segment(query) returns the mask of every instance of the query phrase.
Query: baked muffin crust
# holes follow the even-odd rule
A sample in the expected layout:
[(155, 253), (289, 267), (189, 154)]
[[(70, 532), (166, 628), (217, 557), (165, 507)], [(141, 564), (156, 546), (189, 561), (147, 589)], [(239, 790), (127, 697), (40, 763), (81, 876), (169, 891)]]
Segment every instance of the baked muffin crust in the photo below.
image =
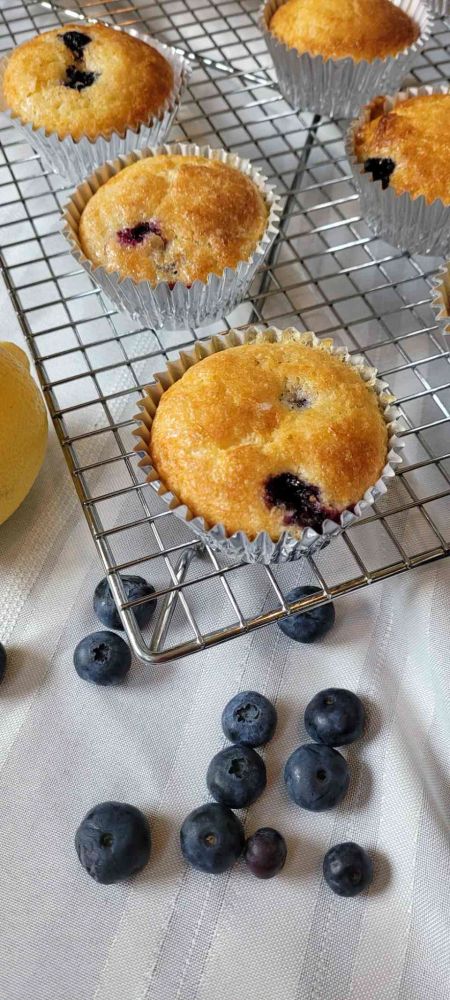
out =
[(428, 203), (440, 198), (446, 204), (450, 204), (450, 136), (448, 126), (450, 119), (450, 93), (416, 96), (397, 103), (391, 111), (385, 112), (384, 107), (385, 99), (379, 96), (369, 106), (370, 110), (369, 119), (355, 131), (354, 147), (357, 160), (364, 164), (365, 170), (372, 173), (375, 179), (381, 179), (384, 188), (390, 186), (399, 194), (407, 192), (414, 198), (422, 195)]
[(335, 59), (351, 57), (356, 61), (364, 59), (368, 61), (393, 55), (412, 45), (421, 33), (419, 27), (408, 15), (389, 0), (287, 0), (274, 14), (269, 25), (270, 31), (288, 46), (311, 55)]
[(320, 532), (325, 518), (338, 521), (341, 510), (352, 507), (378, 479), (387, 459), (387, 429), (375, 391), (366, 384), (357, 371), (329, 352), (292, 340), (277, 342), (256, 342), (215, 353), (194, 365), (162, 395), (150, 430), (149, 455), (159, 478), (198, 516), (203, 516), (210, 525), (223, 523), (229, 534), (242, 530), (251, 538), (265, 530), (275, 541), (286, 528), (297, 537), (308, 524)]
[(171, 93), (174, 81), (172, 68), (168, 62), (155, 48), (125, 33), (101, 24), (78, 24), (65, 25), (36, 36), (16, 48), (8, 61), (3, 83), (4, 96), (8, 107), (24, 121), (62, 137), (69, 135), (76, 140), (83, 136), (93, 139), (100, 135), (136, 127), (158, 113)]
[(255, 183), (237, 169), (221, 162), (203, 157), (174, 154), (147, 157), (127, 167), (103, 185), (87, 203), (80, 220), (79, 234), (82, 251), (92, 263), (137, 280), (146, 280), (154, 285), (163, 280), (173, 284), (177, 281), (190, 285), (196, 279), (206, 281), (210, 273), (222, 274), (226, 267), (234, 268), (241, 261), (247, 260), (254, 251), (267, 226), (269, 212), (267, 203)]

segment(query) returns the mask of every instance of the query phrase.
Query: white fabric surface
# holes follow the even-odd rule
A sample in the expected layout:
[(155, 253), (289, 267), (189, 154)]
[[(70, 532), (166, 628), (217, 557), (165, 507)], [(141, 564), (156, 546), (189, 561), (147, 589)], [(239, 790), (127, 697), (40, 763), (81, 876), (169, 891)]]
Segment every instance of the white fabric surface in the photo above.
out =
[[(53, 431), (41, 477), (20, 510), (0, 530), (0, 639), (7, 646), (10, 668), (0, 691), (0, 997), (5, 1000), (333, 1000), (438, 1000), (448, 997), (450, 980), (449, 851), (450, 684), (449, 679), (450, 559), (343, 598), (337, 605), (337, 626), (322, 643), (307, 648), (289, 641), (273, 626), (189, 659), (152, 668), (136, 663), (125, 686), (100, 690), (79, 680), (71, 663), (75, 643), (97, 625), (91, 609), (93, 589), (102, 572)], [(240, 864), (223, 876), (211, 878), (186, 868), (179, 853), (178, 830), (185, 815), (206, 798), (205, 773), (210, 758), (223, 743), (219, 717), (228, 698), (242, 687), (258, 688), (277, 703), (280, 726), (265, 753), (269, 778), (267, 792), (247, 811), (246, 828), (273, 824), (287, 836), (289, 855), (283, 874), (269, 883), (258, 882)], [(288, 803), (281, 778), (285, 758), (304, 736), (300, 719), (308, 699), (328, 684), (347, 686), (363, 696), (370, 707), (369, 737), (348, 751), (353, 777), (349, 795), (339, 809), (315, 816)], [(80, 867), (73, 846), (74, 829), (90, 806), (109, 797), (131, 801), (150, 815), (154, 848), (148, 869), (128, 884), (97, 886)], [(369, 894), (351, 901), (337, 899), (322, 882), (321, 861), (328, 846), (343, 839), (355, 839), (375, 853), (376, 878)], [(4, 289), (0, 298), (2, 337), (23, 344)]]

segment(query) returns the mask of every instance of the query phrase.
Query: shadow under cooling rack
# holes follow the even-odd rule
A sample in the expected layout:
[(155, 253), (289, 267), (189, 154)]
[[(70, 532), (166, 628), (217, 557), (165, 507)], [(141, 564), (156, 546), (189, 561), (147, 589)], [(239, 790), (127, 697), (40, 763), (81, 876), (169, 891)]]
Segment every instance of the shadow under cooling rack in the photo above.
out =
[[(147, 330), (120, 314), (75, 263), (60, 232), (60, 210), (68, 195), (60, 178), (47, 172), (7, 121), (1, 129), (0, 198), (0, 241), (3, 272), (23, 331), (32, 352), (45, 397), (82, 506), (136, 655), (154, 663), (195, 652), (309, 607), (447, 555), (450, 547), (450, 385), (449, 344), (436, 327), (430, 305), (430, 278), (441, 262), (402, 254), (373, 236), (361, 216), (342, 142), (345, 124), (294, 112), (277, 93), (256, 19), (259, 3), (249, 0), (214, 3), (203, 0), (173, 0), (158, 4), (74, 2), (68, 10), (56, 3), (21, 3), (5, 0), (0, 11), (0, 47), (5, 51), (37, 32), (80, 16), (140, 27), (187, 52), (193, 62), (191, 81), (170, 138), (224, 146), (253, 161), (276, 186), (285, 203), (280, 233), (268, 262), (255, 278), (250, 298), (220, 324), (168, 334)], [(312, 559), (280, 566), (237, 566), (201, 546), (188, 528), (166, 509), (139, 469), (131, 431), (142, 388), (170, 357), (197, 339), (250, 322), (308, 329), (329, 336), (375, 365), (398, 397), (403, 419), (404, 463), (391, 488), (370, 513)], [(437, 19), (434, 33), (412, 74), (414, 82), (433, 83), (448, 79), (450, 32), (444, 20)], [(119, 574), (128, 571), (146, 576), (157, 589), (158, 617), (147, 631), (138, 628), (133, 610), (137, 602), (127, 602)], [(300, 583), (314, 583), (319, 594), (289, 605), (287, 593)]]

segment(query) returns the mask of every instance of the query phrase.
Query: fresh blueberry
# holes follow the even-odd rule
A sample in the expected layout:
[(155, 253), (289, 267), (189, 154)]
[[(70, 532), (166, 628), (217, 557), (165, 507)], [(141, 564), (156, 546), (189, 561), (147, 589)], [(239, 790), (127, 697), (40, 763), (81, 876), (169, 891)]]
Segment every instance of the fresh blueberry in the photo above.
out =
[(4, 677), (6, 669), (6, 665), (7, 659), (6, 652), (1, 642), (0, 645), (0, 684)]
[(286, 861), (287, 851), (286, 843), (282, 835), (276, 830), (272, 828), (260, 828), (246, 842), (244, 850), (244, 859), (251, 872), (260, 879), (268, 879), (274, 877), (283, 867)]
[(194, 867), (202, 871), (213, 874), (218, 874), (224, 871), (234, 863), (242, 852), (245, 842), (243, 827), (239, 820), (231, 810), (218, 803), (209, 803), (199, 807), (191, 812), (183, 822), (180, 833), (180, 840), (181, 850), (185, 860)]
[(318, 744), (305, 744), (298, 747), (291, 755), (285, 764), (284, 778), (289, 796), (295, 803), (303, 808), (313, 811), (322, 811), (336, 806), (344, 797), (348, 789), (350, 778), (347, 762), (343, 756), (333, 748)]
[(75, 845), (79, 860), (90, 876), (100, 883), (109, 884), (126, 879), (144, 867), (149, 860), (151, 849), (151, 834), (147, 819), (139, 809), (126, 803), (112, 801), (99, 804), (89, 811), (82, 821), (75, 834)]
[[(334, 604), (330, 602), (325, 604), (288, 616), (277, 623), (282, 632), (290, 638), (303, 643), (312, 643), (326, 634), (334, 624), (335, 618)], [(300, 586), (289, 592), (286, 597), (286, 602), (290, 604), (304, 597), (323, 593), (320, 589), (313, 586)]]
[(69, 65), (66, 70), (66, 77), (64, 81), (64, 86), (79, 92), (93, 85), (100, 74), (93, 72), (85, 71), (78, 68), (74, 65)]
[[(95, 614), (102, 623), (109, 628), (123, 631), (123, 626), (106, 576), (98, 584), (94, 593), (93, 605)], [(122, 575), (121, 580), (128, 601), (151, 597), (155, 592), (153, 587), (142, 577), (134, 575)], [(132, 610), (140, 627), (144, 627), (150, 622), (156, 607), (156, 599), (152, 599), (143, 604), (137, 606)]]
[(84, 56), (84, 48), (92, 41), (91, 37), (84, 33), (76, 30), (70, 30), (62, 34), (57, 36), (66, 46), (73, 55), (76, 60), (81, 60)]
[(253, 749), (240, 744), (236, 744), (225, 748), (214, 756), (207, 770), (207, 787), (214, 798), (224, 805), (234, 808), (242, 808), (252, 803), (260, 796), (266, 785), (266, 768), (263, 760)]
[(381, 180), (383, 190), (389, 186), (391, 173), (395, 170), (396, 164), (391, 158), (383, 158), (373, 157), (365, 160), (364, 165), (364, 172), (368, 172), (372, 173), (374, 181)]
[(360, 738), (363, 732), (365, 716), (363, 705), (357, 695), (346, 689), (330, 688), (319, 692), (309, 703), (306, 708), (304, 718), (305, 727), (310, 737), (319, 743), (331, 746), (339, 746), (348, 744)]
[(255, 691), (245, 691), (237, 694), (226, 705), (222, 714), (222, 728), (227, 738), (234, 743), (240, 743), (249, 747), (256, 747), (267, 743), (273, 736), (277, 722), (277, 714), (274, 706), (266, 697)]
[(112, 632), (101, 630), (88, 635), (76, 646), (73, 657), (75, 669), (81, 678), (96, 684), (104, 686), (120, 684), (124, 679), (131, 665), (131, 653), (129, 647), (121, 637)]
[(337, 895), (345, 897), (353, 897), (366, 889), (373, 879), (373, 864), (367, 852), (357, 844), (352, 842), (344, 842), (330, 848), (324, 857), (323, 866), (324, 878), (328, 885)]
[(288, 526), (293, 524), (302, 527), (310, 527), (321, 533), (324, 520), (329, 519), (339, 522), (340, 512), (321, 503), (319, 487), (307, 483), (291, 473), (281, 473), (266, 480), (264, 490), (264, 500), (268, 508), (278, 507), (283, 510), (283, 523)]

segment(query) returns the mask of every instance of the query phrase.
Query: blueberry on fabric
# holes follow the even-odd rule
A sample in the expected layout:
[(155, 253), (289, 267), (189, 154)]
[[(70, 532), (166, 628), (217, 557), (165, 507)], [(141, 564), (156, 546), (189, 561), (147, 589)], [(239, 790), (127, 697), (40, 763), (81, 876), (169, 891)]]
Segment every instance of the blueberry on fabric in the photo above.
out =
[(112, 632), (106, 631), (98, 631), (88, 635), (79, 642), (75, 649), (73, 659), (75, 668), (78, 674), (82, 679), (101, 686), (117, 685), (123, 681), (131, 665), (131, 653), (129, 647), (121, 637)]
[(363, 732), (365, 717), (363, 704), (356, 694), (346, 689), (334, 688), (329, 688), (319, 692), (310, 702), (305, 709), (304, 720), (305, 726), (310, 737), (319, 743), (334, 746), (347, 745), (360, 738)]
[(206, 873), (215, 874), (221, 873), (233, 865), (242, 852), (245, 840), (242, 824), (231, 810), (218, 803), (208, 803), (193, 810), (185, 819), (180, 830), (180, 845), (184, 859), (192, 866)]
[[(312, 643), (321, 638), (331, 629), (335, 621), (335, 609), (333, 603), (328, 603), (288, 616), (277, 623), (281, 631), (290, 638), (303, 643)], [(286, 602), (290, 604), (304, 597), (322, 593), (321, 589), (308, 585), (295, 588), (286, 595)]]
[(252, 748), (239, 744), (235, 744), (224, 749), (214, 756), (207, 770), (207, 787), (214, 798), (222, 804), (234, 808), (242, 808), (252, 803), (260, 796), (266, 785), (266, 768), (263, 760)]
[[(93, 605), (95, 614), (107, 628), (123, 631), (123, 626), (106, 576), (98, 584), (94, 592)], [(128, 601), (151, 597), (155, 592), (153, 587), (142, 577), (134, 575), (121, 575), (121, 580)], [(145, 603), (136, 606), (133, 610), (138, 625), (143, 628), (150, 622), (156, 607), (156, 599), (152, 599)]]
[(264, 695), (254, 691), (245, 691), (237, 694), (226, 705), (222, 714), (222, 728), (227, 738), (234, 743), (240, 743), (249, 747), (256, 747), (267, 743), (273, 736), (277, 722), (277, 715), (275, 707)]
[(7, 659), (6, 652), (4, 646), (0, 642), (0, 684), (4, 677), (6, 671), (6, 667)]
[(143, 243), (147, 236), (152, 235), (158, 236), (163, 242), (164, 246), (168, 244), (164, 237), (161, 225), (157, 220), (150, 220), (138, 223), (133, 227), (125, 228), (117, 232), (117, 239), (121, 246), (128, 247), (132, 247), (137, 246)]
[(353, 897), (366, 889), (373, 880), (373, 863), (367, 852), (357, 844), (353, 842), (344, 842), (330, 848), (324, 857), (323, 866), (323, 872), (325, 880), (334, 893), (343, 897)]
[(395, 170), (396, 164), (391, 158), (384, 158), (372, 157), (374, 158), (369, 158), (364, 161), (364, 172), (368, 172), (372, 173), (374, 181), (381, 180), (382, 184), (382, 189), (386, 189), (389, 186), (391, 173)]
[(84, 48), (92, 41), (91, 37), (84, 33), (76, 30), (70, 30), (62, 34), (58, 35), (58, 38), (63, 41), (63, 42), (73, 55), (76, 60), (80, 60), (84, 58)]
[(75, 847), (81, 864), (92, 878), (101, 884), (110, 884), (126, 879), (143, 868), (148, 862), (151, 851), (151, 834), (148, 820), (141, 811), (132, 805), (120, 802), (108, 801), (99, 804), (89, 811), (82, 821), (75, 834)]
[(287, 853), (286, 843), (282, 835), (273, 828), (265, 827), (257, 830), (246, 842), (244, 850), (244, 859), (251, 872), (260, 879), (270, 879), (279, 873), (285, 864)]
[(264, 500), (268, 508), (278, 507), (283, 509), (283, 522), (286, 526), (294, 524), (301, 527), (310, 527), (320, 533), (325, 519), (330, 519), (339, 523), (339, 512), (322, 504), (320, 498), (320, 491), (317, 486), (307, 483), (291, 473), (281, 473), (267, 479), (264, 486)]
[(99, 75), (95, 72), (85, 71), (80, 69), (73, 65), (69, 65), (66, 70), (66, 78), (64, 82), (64, 86), (79, 92), (93, 85)]
[(285, 765), (284, 778), (289, 797), (298, 805), (308, 810), (315, 811), (322, 811), (336, 806), (344, 797), (348, 789), (350, 778), (348, 766), (346, 760), (337, 750), (324, 745), (311, 743), (299, 746), (291, 755)]

